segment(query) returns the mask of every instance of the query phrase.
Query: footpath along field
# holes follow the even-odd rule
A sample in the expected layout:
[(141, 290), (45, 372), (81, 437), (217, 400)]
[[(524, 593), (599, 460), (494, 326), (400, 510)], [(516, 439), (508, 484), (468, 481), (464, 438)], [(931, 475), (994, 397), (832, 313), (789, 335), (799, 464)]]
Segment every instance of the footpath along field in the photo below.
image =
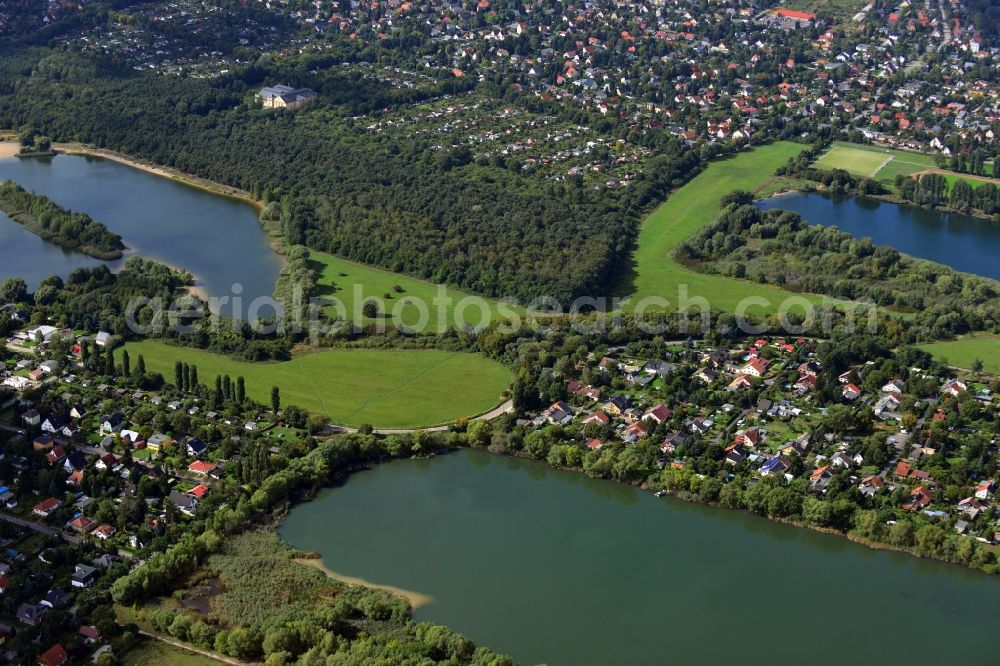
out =
[(645, 297), (660, 297), (669, 300), (668, 310), (678, 305), (678, 289), (687, 284), (688, 297), (704, 297), (714, 309), (733, 311), (742, 300), (752, 297), (764, 297), (771, 305), (751, 307), (748, 311), (755, 314), (775, 312), (783, 299), (801, 295), (813, 303), (822, 300), (818, 296), (798, 294), (773, 286), (695, 272), (675, 262), (674, 253), (678, 245), (694, 235), (718, 215), (722, 196), (739, 189), (754, 192), (764, 187), (773, 176), (776, 169), (804, 149), (803, 145), (789, 142), (777, 142), (712, 163), (699, 175), (675, 192), (643, 222), (633, 259), (632, 270), (615, 289), (615, 295), (631, 298), (627, 309), (633, 308)]
[(977, 334), (968, 336), (954, 340), (920, 345), (919, 347), (932, 354), (937, 361), (945, 362), (949, 365), (965, 369), (970, 369), (976, 359), (982, 362), (984, 371), (1000, 375), (1000, 335)]
[(282, 405), (292, 405), (328, 416), (334, 423), (350, 426), (369, 424), (379, 428), (416, 428), (442, 424), (488, 411), (503, 401), (503, 393), (511, 383), (511, 371), (496, 362), (477, 354), (431, 350), (326, 350), (298, 355), (288, 362), (254, 363), (239, 361), (206, 351), (170, 345), (158, 341), (148, 340), (126, 344), (133, 366), (139, 355), (143, 356), (148, 370), (161, 373), (167, 381), (173, 382), (175, 360), (197, 365), (199, 382), (212, 387), (216, 375), (244, 376), (248, 397), (269, 405), (271, 386), (279, 386)]

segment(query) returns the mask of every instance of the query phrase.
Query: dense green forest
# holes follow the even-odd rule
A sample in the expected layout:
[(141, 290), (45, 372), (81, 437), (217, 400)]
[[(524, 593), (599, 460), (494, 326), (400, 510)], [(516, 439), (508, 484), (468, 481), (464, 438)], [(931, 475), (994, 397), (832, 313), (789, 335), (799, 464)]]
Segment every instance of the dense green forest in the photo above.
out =
[(857, 239), (837, 228), (806, 224), (797, 213), (779, 210), (763, 211), (749, 204), (750, 194), (738, 193), (725, 198), (730, 203), (718, 219), (678, 249), (679, 258), (699, 270), (853, 300), (861, 300), (912, 314), (905, 339), (939, 339), (974, 330), (988, 329), (1000, 323), (1000, 285), (995, 281), (958, 272), (948, 267), (912, 258), (886, 246), (877, 246), (868, 238)]
[[(544, 294), (565, 303), (577, 295), (602, 293), (631, 245), (640, 215), (700, 167), (699, 156), (675, 143), (658, 148), (658, 154), (627, 188), (607, 190), (585, 186), (582, 178), (560, 182), (545, 180), (491, 163), (476, 163), (466, 147), (434, 146), (423, 140), (393, 140), (353, 128), (352, 116), (391, 101), (400, 94), (407, 103), (420, 95), (411, 91), (394, 92), (327, 70), (309, 77), (301, 71), (326, 65), (326, 59), (277, 64), (261, 59), (256, 66), (213, 80), (142, 75), (66, 52), (31, 47), (0, 59), (0, 126), (37, 128), (57, 141), (81, 141), (122, 152), (257, 193), (266, 201), (279, 202), (285, 241), (478, 292), (527, 300)], [(314, 85), (321, 93), (321, 102), (296, 113), (275, 113), (257, 109), (251, 96), (264, 81)], [(456, 83), (439, 83), (430, 91), (435, 94), (451, 92)]]
[(75, 213), (64, 209), (48, 198), (28, 191), (12, 181), (8, 180), (0, 183), (0, 208), (11, 218), (45, 240), (104, 260), (120, 258), (125, 247), (120, 236), (108, 230), (106, 226), (84, 213)]

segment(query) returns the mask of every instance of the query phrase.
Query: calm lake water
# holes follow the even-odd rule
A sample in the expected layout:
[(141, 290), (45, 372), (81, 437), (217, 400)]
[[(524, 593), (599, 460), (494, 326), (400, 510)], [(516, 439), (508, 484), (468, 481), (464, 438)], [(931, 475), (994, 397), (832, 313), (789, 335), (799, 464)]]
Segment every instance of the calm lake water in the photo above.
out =
[(445, 624), (523, 663), (574, 666), (618, 664), (769, 664), (782, 663), (841, 664), (877, 657), (890, 663), (996, 663), (996, 648), (989, 639), (1000, 620), (1000, 581), (984, 575), (900, 554), (868, 550), (845, 539), (778, 524), (749, 515), (658, 498), (632, 488), (547, 468), (539, 463), (506, 459), (478, 451), (462, 451), (429, 460), (393, 461), (351, 476), (343, 486), (323, 491), (315, 500), (294, 507), (279, 529), (281, 537), (298, 549), (320, 551), (327, 567), (342, 574), (431, 595), (436, 600), (416, 611), (415, 618)]
[(857, 237), (870, 236), (876, 244), (891, 246), (907, 254), (945, 264), (959, 270), (1000, 280), (1000, 223), (955, 213), (942, 213), (918, 207), (885, 203), (872, 199), (820, 193), (790, 193), (765, 200), (758, 204), (764, 209), (779, 208), (797, 212), (810, 223), (836, 227)]
[[(10, 179), (70, 210), (86, 212), (122, 237), (131, 254), (139, 254), (191, 272), (201, 288), (211, 296), (232, 296), (232, 285), (240, 283), (245, 304), (259, 296), (271, 296), (282, 265), (281, 257), (272, 250), (252, 205), (185, 185), (108, 160), (61, 154), (53, 159), (0, 159), (0, 180)], [(64, 277), (77, 267), (104, 264), (115, 270), (122, 261), (105, 262), (46, 243), (0, 213), (0, 246), (4, 254), (0, 267), (0, 279), (20, 275), (33, 287), (42, 279), (54, 273)]]

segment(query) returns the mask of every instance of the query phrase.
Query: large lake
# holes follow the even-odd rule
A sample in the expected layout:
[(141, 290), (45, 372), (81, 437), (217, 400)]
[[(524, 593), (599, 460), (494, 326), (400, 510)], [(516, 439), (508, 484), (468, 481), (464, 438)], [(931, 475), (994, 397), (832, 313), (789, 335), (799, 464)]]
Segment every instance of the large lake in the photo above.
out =
[[(108, 160), (74, 155), (61, 155), (50, 159), (0, 159), (0, 180), (13, 180), (27, 189), (43, 194), (67, 209), (86, 212), (122, 237), (131, 254), (139, 254), (191, 272), (201, 289), (211, 296), (232, 296), (234, 283), (241, 285), (244, 304), (259, 296), (271, 296), (282, 265), (282, 258), (273, 251), (259, 222), (256, 208), (245, 202), (217, 195)], [(0, 280), (16, 275), (25, 278), (31, 288), (48, 275), (67, 276), (74, 268), (104, 263), (116, 270), (122, 261), (105, 262), (47, 243), (0, 213), (0, 247), (4, 256), (0, 264)], [(219, 310), (232, 313), (227, 307)]]
[(1000, 620), (1000, 580), (959, 568), (895, 553), (871, 551), (841, 538), (779, 524), (745, 514), (689, 504), (524, 461), (467, 450), (428, 460), (393, 461), (351, 476), (343, 486), (322, 491), (315, 500), (294, 507), (279, 529), (281, 537), (297, 548), (322, 552), (325, 565), (341, 574), (430, 595), (435, 601), (415, 611), (416, 619), (440, 622), (524, 663), (575, 666), (619, 664), (841, 664), (872, 660), (890, 663), (996, 663), (996, 648), (991, 639)]
[(857, 237), (871, 237), (876, 244), (891, 246), (907, 254), (945, 264), (958, 270), (996, 279), (1000, 278), (1000, 223), (956, 213), (943, 213), (919, 207), (886, 203), (862, 197), (814, 193), (787, 193), (758, 203), (763, 209), (780, 208), (798, 212), (807, 222), (828, 226), (835, 226)]

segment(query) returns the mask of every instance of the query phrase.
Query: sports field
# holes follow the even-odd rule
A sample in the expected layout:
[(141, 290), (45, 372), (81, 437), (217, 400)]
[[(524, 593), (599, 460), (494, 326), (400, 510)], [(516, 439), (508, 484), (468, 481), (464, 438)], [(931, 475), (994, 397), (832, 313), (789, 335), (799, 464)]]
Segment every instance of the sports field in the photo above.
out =
[(994, 335), (982, 334), (969, 336), (955, 340), (921, 345), (918, 346), (932, 354), (936, 360), (947, 363), (949, 365), (969, 370), (977, 358), (983, 363), (983, 369), (987, 372), (1000, 375), (1000, 336)]
[[(749, 313), (771, 313), (786, 298), (800, 295), (772, 286), (695, 272), (674, 261), (674, 251), (680, 243), (696, 234), (700, 228), (714, 220), (720, 209), (720, 197), (738, 189), (756, 191), (769, 181), (777, 168), (804, 149), (802, 145), (789, 142), (778, 142), (711, 163), (703, 172), (674, 193), (643, 222), (633, 259), (632, 272), (618, 286), (617, 295), (630, 297), (630, 307), (634, 308), (643, 298), (658, 297), (669, 300), (668, 310), (678, 304), (679, 289), (687, 288), (688, 298), (704, 297), (714, 309), (733, 311), (742, 300), (754, 297), (767, 299), (769, 304), (751, 307)], [(809, 301), (819, 301), (818, 297), (806, 296)]]
[[(441, 333), (451, 328), (478, 327), (510, 310), (496, 300), (472, 294), (455, 288), (418, 279), (351, 261), (327, 253), (311, 252), (312, 268), (318, 273), (319, 294), (324, 297), (336, 299), (342, 308), (340, 315), (349, 321), (371, 324), (377, 319), (364, 316), (362, 311), (365, 300), (373, 299), (378, 302), (380, 317), (392, 328), (391, 324), (400, 324), (417, 332)], [(426, 313), (425, 323), (421, 324), (422, 312)], [(332, 305), (327, 312), (333, 312), (337, 309)]]
[(293, 405), (329, 416), (334, 423), (352, 426), (368, 424), (381, 428), (413, 428), (441, 424), (488, 411), (503, 401), (503, 393), (511, 383), (511, 373), (504, 366), (477, 354), (428, 350), (327, 350), (299, 355), (287, 362), (253, 363), (238, 361), (205, 351), (170, 345), (157, 341), (148, 340), (127, 344), (133, 368), (139, 355), (143, 356), (148, 370), (161, 373), (169, 383), (173, 381), (175, 360), (197, 365), (200, 383), (212, 386), (216, 375), (244, 376), (248, 396), (265, 405), (270, 404), (271, 386), (279, 386), (282, 405)]
[(895, 150), (865, 145), (836, 142), (829, 150), (817, 159), (814, 165), (822, 169), (843, 169), (855, 175), (875, 178), (884, 185), (893, 186), (897, 175), (909, 175), (929, 170), (934, 170), (944, 175), (950, 186), (962, 179), (974, 188), (978, 187), (992, 179), (972, 177), (939, 169), (933, 156), (914, 152)]

